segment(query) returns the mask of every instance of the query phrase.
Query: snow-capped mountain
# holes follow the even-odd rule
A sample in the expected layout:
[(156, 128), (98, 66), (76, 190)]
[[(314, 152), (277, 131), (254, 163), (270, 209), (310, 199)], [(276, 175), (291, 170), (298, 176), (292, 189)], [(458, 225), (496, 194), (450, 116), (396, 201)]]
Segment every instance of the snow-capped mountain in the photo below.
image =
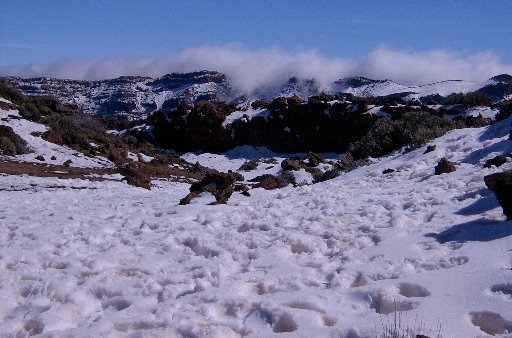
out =
[(293, 77), (283, 84), (258, 88), (252, 93), (243, 95), (239, 91), (235, 90), (226, 76), (220, 73), (211, 71), (200, 71), (191, 73), (179, 74), (173, 73), (158, 78), (127, 76), (109, 80), (93, 81), (83, 81), (48, 78), (30, 78), (8, 77), (7, 81), (29, 95), (51, 95), (64, 102), (74, 103), (87, 113), (98, 114), (118, 114), (145, 115), (156, 110), (169, 111), (175, 108), (181, 103), (191, 104), (203, 100), (237, 102), (258, 99), (269, 101), (279, 96), (290, 97), (295, 95), (304, 99), (322, 92), (331, 94), (350, 93), (359, 96), (393, 96), (412, 101), (418, 100), (427, 103), (433, 98), (445, 97), (453, 93), (465, 93), (479, 91), (489, 96), (495, 101), (512, 98), (512, 76), (505, 74), (496, 76), (482, 83), (476, 83), (457, 80), (447, 80), (424, 85), (408, 86), (396, 83), (390, 80), (374, 80), (362, 77), (343, 78), (327, 86), (323, 86), (314, 79), (301, 79)]
[(433, 96), (440, 96), (445, 97), (454, 93), (465, 93), (477, 91), (481, 92), (490, 96), (493, 100), (498, 101), (506, 98), (512, 94), (512, 76), (506, 74), (502, 74), (494, 77), (483, 83), (477, 83), (458, 80), (447, 80), (423, 85), (409, 86), (402, 85), (389, 80), (374, 80), (361, 77), (356, 77), (341, 79), (334, 83), (331, 92), (337, 92), (350, 93), (359, 96), (369, 96), (380, 97), (394, 95), (409, 100), (424, 100)]

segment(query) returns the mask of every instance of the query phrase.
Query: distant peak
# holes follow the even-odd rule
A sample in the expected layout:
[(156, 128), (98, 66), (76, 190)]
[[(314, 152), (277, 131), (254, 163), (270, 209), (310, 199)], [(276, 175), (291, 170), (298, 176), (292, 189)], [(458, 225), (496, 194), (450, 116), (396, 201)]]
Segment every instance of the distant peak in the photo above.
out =
[(394, 82), (392, 81), (387, 79), (383, 80), (376, 80), (367, 78), (365, 77), (358, 76), (354, 77), (350, 77), (341, 79), (337, 81), (336, 82), (336, 83), (341, 84), (341, 83), (345, 84), (350, 87), (354, 87), (355, 88), (363, 86), (368, 85), (379, 83)]
[(501, 74), (496, 76), (495, 76), (490, 79), (491, 80), (495, 80), (493, 81), (500, 82), (510, 84), (512, 84), (512, 76), (508, 74)]

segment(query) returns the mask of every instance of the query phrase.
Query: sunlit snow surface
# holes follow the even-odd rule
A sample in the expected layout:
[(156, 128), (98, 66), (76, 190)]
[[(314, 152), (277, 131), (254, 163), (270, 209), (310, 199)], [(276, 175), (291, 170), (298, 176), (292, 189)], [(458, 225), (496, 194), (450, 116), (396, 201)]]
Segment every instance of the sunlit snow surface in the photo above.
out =
[[(0, 337), (22, 337), (29, 334), (41, 334), (46, 337), (346, 337), (374, 337), (382, 331), (382, 325), (392, 321), (395, 310), (401, 311), (402, 326), (423, 326), (425, 334), (434, 336), (441, 324), (443, 337), (466, 337), (487, 336), (475, 324), (500, 333), (512, 327), (512, 222), (507, 222), (493, 194), (485, 188), (482, 176), (512, 167), (510, 162), (499, 168), (483, 169), (484, 160), (512, 149), (512, 141), (507, 141), (511, 120), (507, 119), (488, 128), (456, 130), (433, 142), (438, 147), (434, 152), (423, 154), (424, 149), (388, 157), (324, 183), (271, 191), (251, 190), (251, 197), (234, 194), (226, 206), (208, 206), (212, 199), (205, 196), (188, 206), (176, 206), (189, 190), (187, 184), (155, 181), (151, 192), (114, 181), (97, 182), (0, 175)], [(242, 151), (221, 156), (192, 155), (204, 165), (236, 170), (244, 160)], [(456, 172), (434, 177), (433, 168), (442, 156), (460, 163)], [(382, 171), (388, 168), (397, 169), (394, 173), (383, 175)]]

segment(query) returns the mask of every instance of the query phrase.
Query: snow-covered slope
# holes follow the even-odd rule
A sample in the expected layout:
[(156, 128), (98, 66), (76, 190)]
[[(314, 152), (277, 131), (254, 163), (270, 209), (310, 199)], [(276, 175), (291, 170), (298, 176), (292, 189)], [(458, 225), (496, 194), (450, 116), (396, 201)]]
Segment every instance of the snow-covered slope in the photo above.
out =
[(456, 80), (448, 80), (424, 85), (414, 86), (407, 86), (396, 83), (390, 80), (372, 80), (359, 77), (353, 78), (343, 79), (335, 82), (332, 91), (337, 92), (351, 93), (357, 96), (381, 96), (396, 95), (413, 99), (417, 99), (428, 96), (434, 95), (447, 96), (453, 93), (465, 93), (475, 91), (485, 86), (488, 83), (474, 83)]
[[(494, 196), (484, 185), (483, 176), (512, 167), (510, 161), (501, 168), (483, 169), (484, 160), (512, 149), (512, 141), (507, 140), (511, 122), (510, 118), (486, 128), (456, 130), (434, 141), (437, 147), (434, 152), (423, 154), (424, 149), (390, 156), (326, 182), (313, 185), (269, 191), (253, 189), (249, 198), (235, 193), (226, 206), (206, 206), (207, 197), (187, 206), (177, 206), (179, 199), (188, 193), (188, 184), (161, 181), (150, 191), (111, 181), (100, 182), (1, 175), (0, 184), (0, 338), (41, 334), (45, 337), (119, 337), (375, 337), (399, 315), (402, 324), (434, 338), (440, 329), (443, 337), (483, 337), (491, 334), (512, 331), (512, 222), (507, 222)], [(228, 161), (214, 155), (201, 157), (202, 164), (236, 170), (244, 160), (241, 153), (224, 154)], [(434, 177), (433, 168), (441, 156), (460, 163), (456, 172)], [(383, 176), (382, 171), (388, 167), (398, 171)]]

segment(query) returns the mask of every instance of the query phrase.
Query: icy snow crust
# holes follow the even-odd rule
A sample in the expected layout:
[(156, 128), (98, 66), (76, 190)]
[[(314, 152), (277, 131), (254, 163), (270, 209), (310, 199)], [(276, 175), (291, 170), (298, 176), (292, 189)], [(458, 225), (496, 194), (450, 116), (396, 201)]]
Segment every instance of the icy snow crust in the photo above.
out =
[[(493, 195), (484, 185), (483, 176), (502, 169), (483, 169), (484, 160), (512, 149), (512, 142), (507, 140), (512, 120), (508, 119), (487, 128), (456, 130), (434, 141), (437, 147), (434, 152), (423, 154), (424, 149), (393, 155), (324, 183), (271, 191), (251, 190), (251, 197), (234, 194), (226, 206), (208, 206), (208, 195), (191, 205), (177, 207), (178, 201), (189, 191), (186, 184), (161, 181), (150, 191), (113, 181), (98, 182), (17, 176), (0, 176), (0, 337), (36, 334), (50, 337), (143, 337), (374, 337), (382, 331), (382, 323), (393, 322), (394, 310), (401, 311), (402, 325), (425, 327), (424, 333), (434, 335), (441, 323), (443, 337), (469, 337), (486, 336), (476, 324), (491, 332), (503, 332), (512, 327), (512, 222), (507, 222)], [(433, 176), (433, 168), (441, 156), (460, 163), (455, 173)], [(238, 149), (238, 153), (223, 156), (240, 162), (220, 161), (226, 169), (239, 166), (244, 149)], [(394, 173), (382, 175), (385, 168), (398, 169)], [(208, 164), (208, 156), (202, 156), (202, 164)], [(512, 169), (512, 163), (506, 163), (504, 169)]]

